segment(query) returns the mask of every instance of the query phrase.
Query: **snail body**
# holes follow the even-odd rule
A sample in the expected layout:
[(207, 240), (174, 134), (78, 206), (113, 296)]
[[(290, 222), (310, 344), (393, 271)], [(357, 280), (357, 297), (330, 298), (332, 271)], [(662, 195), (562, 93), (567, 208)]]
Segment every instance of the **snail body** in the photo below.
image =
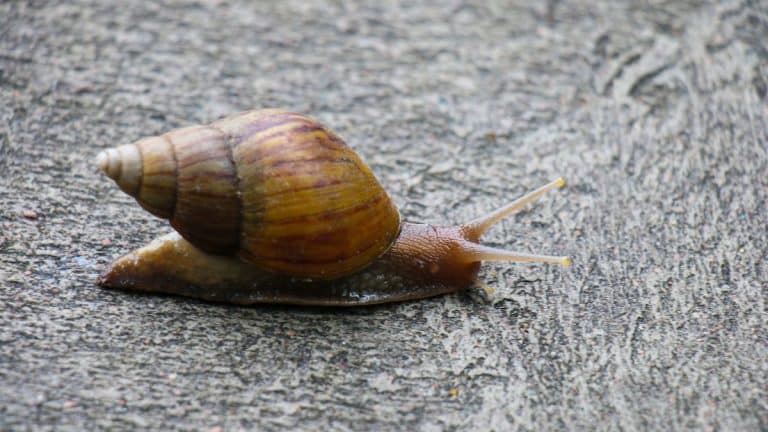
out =
[(553, 262), (568, 265), (568, 258), (514, 253), (478, 244), (480, 237), (489, 227), (549, 190), (565, 185), (561, 178), (496, 211), (463, 225), (448, 227), (403, 222), (394, 205), (369, 168), (336, 134), (304, 115), (271, 109), (242, 112), (207, 125), (182, 128), (99, 153), (97, 163), (103, 171), (150, 213), (169, 220), (176, 233), (162, 237), (114, 262), (98, 280), (103, 287), (184, 295), (209, 300), (245, 304), (265, 302), (322, 305), (359, 305), (420, 298), (466, 289), (474, 283), (482, 260)]

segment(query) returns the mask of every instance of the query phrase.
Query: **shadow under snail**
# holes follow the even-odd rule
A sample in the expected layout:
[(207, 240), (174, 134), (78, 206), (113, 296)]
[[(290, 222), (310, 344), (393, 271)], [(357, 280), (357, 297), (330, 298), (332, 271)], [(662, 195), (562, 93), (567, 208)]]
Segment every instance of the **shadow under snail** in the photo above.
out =
[(169, 220), (176, 232), (158, 238), (151, 243), (116, 260), (99, 278), (100, 286), (138, 291), (174, 294), (236, 304), (279, 303), (310, 305), (350, 306), (417, 299), (466, 289), (476, 282), (481, 261), (555, 262), (567, 267), (570, 258), (512, 252), (478, 244), (480, 237), (494, 224), (550, 190), (564, 186), (564, 179), (556, 180), (495, 211), (458, 226), (437, 226), (401, 221), (399, 213), (366, 164), (336, 134), (304, 115), (276, 109), (244, 111), (206, 125), (186, 127), (101, 152), (96, 159), (101, 170), (150, 213)]

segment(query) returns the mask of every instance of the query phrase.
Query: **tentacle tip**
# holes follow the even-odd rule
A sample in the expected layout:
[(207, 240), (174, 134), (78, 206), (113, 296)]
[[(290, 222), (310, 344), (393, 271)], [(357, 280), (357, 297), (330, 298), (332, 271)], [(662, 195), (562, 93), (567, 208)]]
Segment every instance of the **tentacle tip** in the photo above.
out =
[(569, 267), (572, 263), (572, 261), (570, 257), (561, 257), (559, 263), (562, 267)]
[(566, 184), (565, 178), (561, 177), (554, 181), (556, 187), (561, 188), (565, 186)]

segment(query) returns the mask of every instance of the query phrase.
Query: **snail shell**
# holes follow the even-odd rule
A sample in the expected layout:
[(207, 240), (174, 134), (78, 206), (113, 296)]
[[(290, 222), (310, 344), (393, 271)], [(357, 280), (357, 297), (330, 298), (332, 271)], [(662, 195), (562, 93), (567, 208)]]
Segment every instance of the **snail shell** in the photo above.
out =
[(354, 272), (366, 266), (390, 247), (400, 231), (399, 213), (366, 164), (336, 135), (311, 118), (282, 110), (270, 109), (244, 112), (204, 126), (191, 126), (148, 138), (101, 153), (98, 158), (100, 168), (144, 208), (156, 216), (168, 219), (173, 227), (189, 242), (205, 252), (220, 255), (234, 255), (263, 269), (299, 277), (331, 279)]

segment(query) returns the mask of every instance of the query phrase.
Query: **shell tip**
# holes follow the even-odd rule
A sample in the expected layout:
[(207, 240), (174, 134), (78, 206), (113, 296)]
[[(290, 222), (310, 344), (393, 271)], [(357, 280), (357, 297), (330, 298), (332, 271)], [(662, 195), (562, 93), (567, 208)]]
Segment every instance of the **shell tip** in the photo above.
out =
[(109, 162), (109, 156), (107, 151), (101, 151), (96, 157), (96, 163), (101, 171), (105, 173), (106, 174), (108, 174)]

